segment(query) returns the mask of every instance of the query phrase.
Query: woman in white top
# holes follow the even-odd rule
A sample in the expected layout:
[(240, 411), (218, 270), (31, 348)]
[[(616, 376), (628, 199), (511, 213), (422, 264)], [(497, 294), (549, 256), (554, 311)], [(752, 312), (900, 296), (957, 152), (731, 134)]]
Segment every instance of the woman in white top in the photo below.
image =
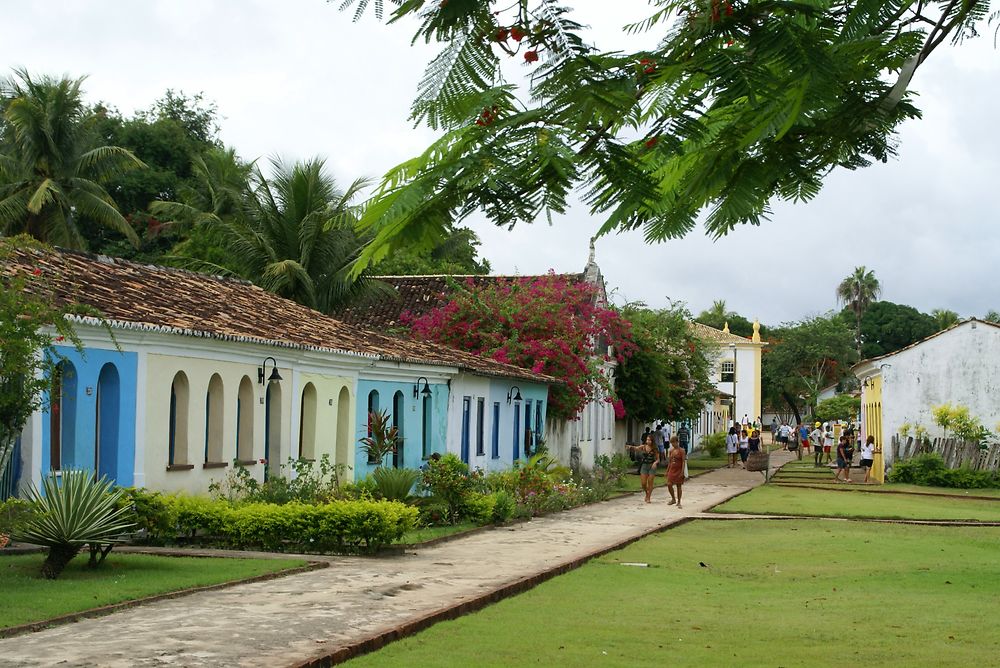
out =
[(743, 429), (740, 433), (738, 442), (739, 448), (739, 454), (742, 468), (746, 469), (746, 464), (749, 453), (749, 438), (747, 429)]
[(736, 459), (739, 446), (739, 438), (737, 428), (734, 426), (731, 427), (726, 437), (726, 450), (729, 460), (728, 468), (733, 468), (736, 464)]
[(864, 472), (864, 483), (868, 483), (870, 472), (873, 462), (874, 449), (875, 439), (873, 435), (868, 435), (865, 444), (860, 448), (861, 458), (860, 465)]

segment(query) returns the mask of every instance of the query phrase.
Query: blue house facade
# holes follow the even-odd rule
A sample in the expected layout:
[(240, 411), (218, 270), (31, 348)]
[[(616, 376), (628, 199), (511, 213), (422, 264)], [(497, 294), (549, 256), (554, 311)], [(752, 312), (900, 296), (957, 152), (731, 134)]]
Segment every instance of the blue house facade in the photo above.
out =
[(74, 468), (92, 470), (121, 486), (133, 486), (135, 468), (137, 378), (137, 354), (90, 347), (80, 352), (71, 347), (58, 346), (53, 350), (59, 359), (55, 387), (41, 416), (41, 468), (45, 471)]
[[(449, 387), (447, 381), (432, 382), (421, 376), (413, 375), (404, 380), (380, 379), (376, 380), (362, 376), (358, 381), (356, 426), (356, 448), (354, 462), (355, 478), (362, 478), (381, 464), (401, 468), (419, 468), (434, 453), (444, 454), (446, 450), (446, 441), (449, 425), (447, 409), (449, 398)], [(387, 455), (385, 462), (370, 461), (359, 440), (370, 435), (368, 417), (370, 412), (385, 412), (390, 418), (390, 424), (398, 429), (399, 444), (395, 455)]]

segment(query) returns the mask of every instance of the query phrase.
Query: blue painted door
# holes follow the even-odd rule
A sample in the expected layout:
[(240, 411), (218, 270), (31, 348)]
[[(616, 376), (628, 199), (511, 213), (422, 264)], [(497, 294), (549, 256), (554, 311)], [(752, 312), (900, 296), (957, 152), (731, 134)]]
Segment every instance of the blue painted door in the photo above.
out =
[(513, 446), (512, 457), (513, 461), (520, 459), (520, 430), (521, 426), (520, 421), (520, 403), (515, 403), (514, 407), (513, 422)]
[(118, 483), (119, 474), (120, 407), (121, 399), (119, 372), (113, 364), (109, 363), (104, 365), (100, 373), (97, 386), (96, 419), (95, 469), (99, 477), (104, 477)]
[(461, 436), (461, 458), (464, 463), (468, 464), (470, 460), (470, 433), (471, 411), (471, 397), (465, 396), (463, 400)]

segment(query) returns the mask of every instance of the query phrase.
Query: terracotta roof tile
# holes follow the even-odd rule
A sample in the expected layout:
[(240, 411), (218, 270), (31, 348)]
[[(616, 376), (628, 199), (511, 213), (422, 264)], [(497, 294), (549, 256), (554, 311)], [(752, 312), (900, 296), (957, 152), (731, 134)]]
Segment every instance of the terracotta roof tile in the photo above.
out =
[(690, 321), (689, 325), (696, 336), (713, 341), (717, 343), (737, 343), (748, 344), (753, 342), (748, 338), (744, 337), (720, 330), (694, 321)]
[(403, 339), (351, 325), (270, 293), (248, 282), (70, 251), (17, 250), (6, 262), (3, 272), (41, 270), (52, 287), (59, 304), (81, 304), (97, 309), (113, 327), (147, 329), (179, 334), (353, 354), (386, 360), (451, 366), (481, 374), (550, 383), (559, 381), (548, 376), (436, 344)]

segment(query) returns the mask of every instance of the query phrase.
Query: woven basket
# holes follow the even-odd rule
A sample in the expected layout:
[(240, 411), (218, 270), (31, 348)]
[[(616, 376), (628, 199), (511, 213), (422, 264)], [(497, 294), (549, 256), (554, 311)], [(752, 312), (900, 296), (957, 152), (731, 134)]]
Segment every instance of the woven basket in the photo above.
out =
[(768, 464), (768, 454), (764, 452), (758, 451), (749, 453), (746, 465), (746, 469), (749, 471), (754, 471), (758, 472), (767, 470)]

